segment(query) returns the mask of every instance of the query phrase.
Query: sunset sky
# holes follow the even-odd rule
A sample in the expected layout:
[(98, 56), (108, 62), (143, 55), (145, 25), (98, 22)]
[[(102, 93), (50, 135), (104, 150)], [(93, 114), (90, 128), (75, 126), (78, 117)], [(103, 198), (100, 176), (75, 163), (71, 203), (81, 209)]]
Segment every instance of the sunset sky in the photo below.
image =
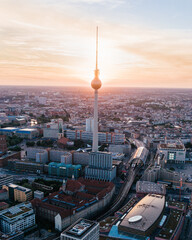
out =
[(77, 85), (82, 86), (89, 85), (94, 76), (95, 60), (95, 31), (97, 24), (99, 27), (99, 61), (100, 77), (104, 86), (149, 87), (174, 87), (192, 88), (192, 0), (0, 0), (0, 85), (37, 85), (70, 86)]

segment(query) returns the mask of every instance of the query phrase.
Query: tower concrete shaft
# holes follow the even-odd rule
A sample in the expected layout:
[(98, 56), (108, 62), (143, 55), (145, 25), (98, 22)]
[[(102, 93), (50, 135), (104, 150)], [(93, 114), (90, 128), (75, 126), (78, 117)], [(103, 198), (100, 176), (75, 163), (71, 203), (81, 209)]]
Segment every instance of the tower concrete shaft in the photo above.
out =
[(97, 152), (98, 150), (98, 90), (95, 90), (94, 95), (94, 124), (93, 139), (93, 143), (92, 150), (93, 152)]

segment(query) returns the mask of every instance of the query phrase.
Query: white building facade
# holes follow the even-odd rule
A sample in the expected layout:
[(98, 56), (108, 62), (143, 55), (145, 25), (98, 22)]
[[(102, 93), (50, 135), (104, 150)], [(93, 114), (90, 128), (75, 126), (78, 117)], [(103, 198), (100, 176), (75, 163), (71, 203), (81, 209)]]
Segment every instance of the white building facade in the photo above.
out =
[(17, 231), (25, 231), (25, 230), (33, 227), (34, 225), (35, 227), (35, 216), (34, 211), (30, 203), (22, 203), (10, 208), (4, 210), (0, 212), (0, 221), (1, 231), (5, 233), (13, 233)]

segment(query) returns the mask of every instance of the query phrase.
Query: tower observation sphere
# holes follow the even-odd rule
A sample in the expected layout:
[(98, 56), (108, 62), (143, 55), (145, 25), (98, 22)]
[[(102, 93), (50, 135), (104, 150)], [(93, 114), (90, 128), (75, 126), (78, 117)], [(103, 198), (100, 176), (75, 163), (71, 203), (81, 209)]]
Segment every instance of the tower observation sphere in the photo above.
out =
[(99, 90), (97, 89), (101, 88), (102, 84), (101, 81), (98, 76), (99, 74), (99, 70), (96, 69), (95, 72), (95, 77), (92, 81), (91, 83), (91, 87), (96, 90)]

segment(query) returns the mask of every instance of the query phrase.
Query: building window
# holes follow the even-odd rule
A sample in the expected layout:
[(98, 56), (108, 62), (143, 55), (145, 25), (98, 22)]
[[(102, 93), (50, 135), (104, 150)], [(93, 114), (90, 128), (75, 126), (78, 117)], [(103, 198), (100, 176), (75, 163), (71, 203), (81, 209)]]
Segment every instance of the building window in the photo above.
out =
[(168, 160), (175, 160), (176, 157), (176, 153), (174, 152), (169, 152), (168, 155)]

